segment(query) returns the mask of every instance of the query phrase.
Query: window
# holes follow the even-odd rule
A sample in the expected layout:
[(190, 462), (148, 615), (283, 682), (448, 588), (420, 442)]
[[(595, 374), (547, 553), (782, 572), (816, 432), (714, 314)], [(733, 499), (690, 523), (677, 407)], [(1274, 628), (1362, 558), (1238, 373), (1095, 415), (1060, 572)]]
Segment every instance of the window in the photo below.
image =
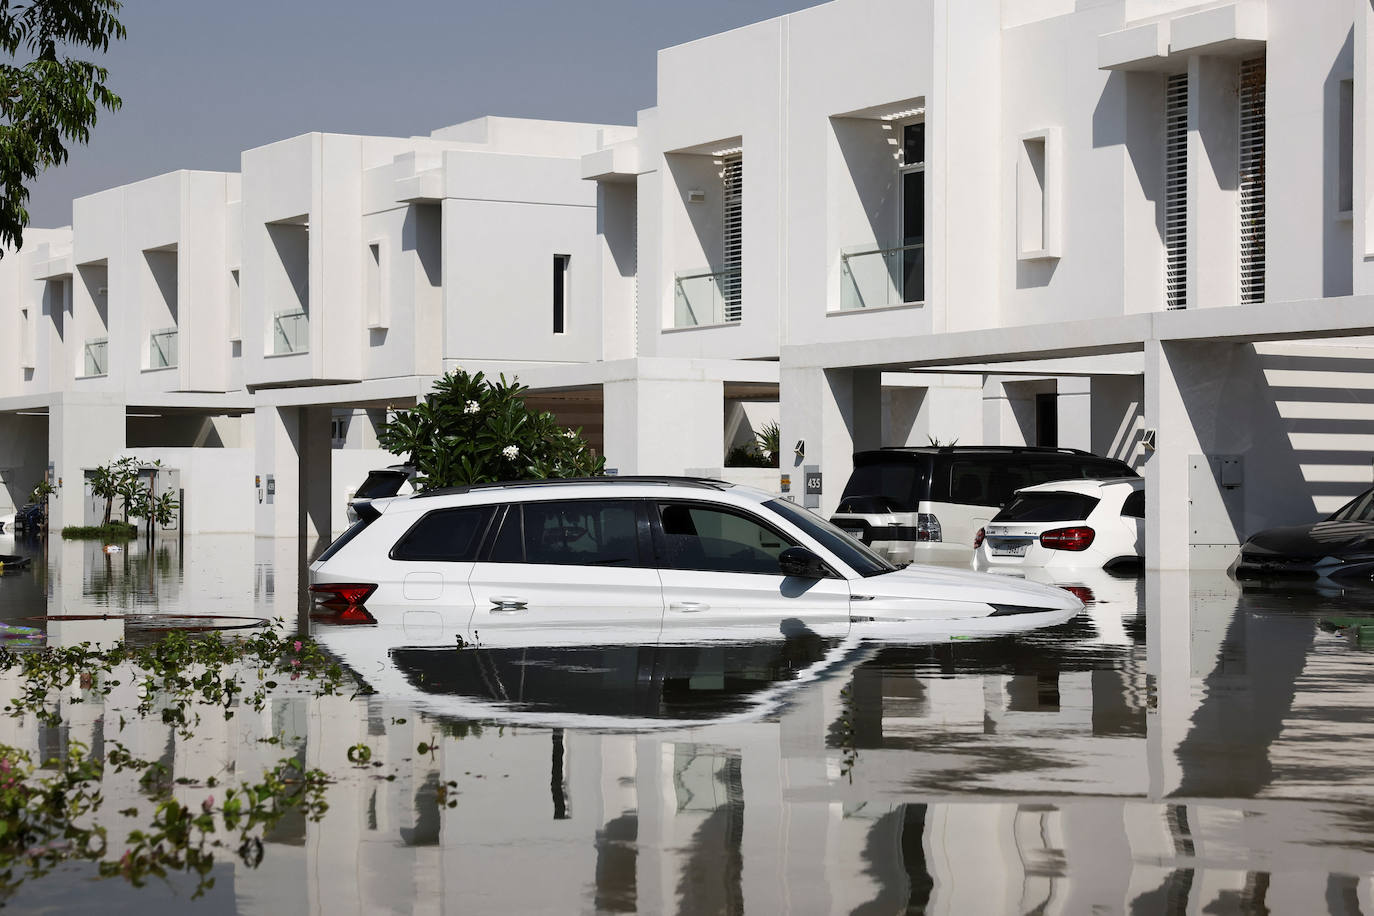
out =
[(514, 504), (509, 507), (489, 557), (490, 562), (523, 562), (548, 565), (592, 565), (632, 567), (641, 565), (637, 539), (636, 502), (627, 500), (568, 500), (555, 502)]
[(1024, 135), (1021, 139), (1018, 155), (1016, 179), (1017, 203), (1017, 257), (1023, 260), (1059, 257), (1060, 243), (1058, 223), (1058, 206), (1059, 182), (1057, 129), (1051, 128)]
[(925, 122), (919, 121), (901, 126), (901, 136), (899, 170), (902, 203), (900, 219), (901, 254), (900, 270), (902, 301), (907, 303), (924, 302), (924, 222)]
[(1240, 114), (1239, 184), (1240, 208), (1240, 299), (1242, 303), (1257, 303), (1265, 300), (1265, 223), (1266, 217), (1265, 194), (1265, 87), (1266, 73), (1265, 58), (1243, 60), (1240, 66), (1239, 106)]
[(331, 428), (330, 435), (332, 448), (343, 448), (346, 442), (348, 430), (351, 418), (349, 415), (336, 415), (331, 417)]
[(1187, 232), (1187, 148), (1188, 140), (1187, 117), (1188, 81), (1186, 73), (1167, 77), (1165, 93), (1165, 198), (1164, 202), (1165, 304), (1168, 309), (1186, 308), (1187, 303), (1186, 272)]
[(20, 366), (24, 369), (35, 369), (35, 362), (34, 329), (29, 308), (21, 308), (20, 313)]
[(774, 499), (763, 505), (787, 519), (841, 559), (862, 576), (868, 577), (894, 571), (896, 567), (835, 525), (786, 499)]
[(414, 561), (471, 562), (476, 560), (478, 550), (492, 513), (490, 505), (436, 510), (426, 514), (397, 541), (390, 554), (392, 559)]
[(565, 333), (565, 313), (567, 297), (567, 284), (570, 255), (553, 255), (553, 333), (560, 334)]
[(735, 156), (722, 160), (721, 175), (723, 186), (723, 274), (721, 282), (721, 292), (723, 300), (723, 315), (726, 322), (739, 322), (742, 317), (742, 156)]
[(367, 245), (367, 253), (364, 259), (367, 328), (372, 329), (385, 329), (389, 324), (389, 318), (387, 314), (380, 242), (374, 242)]
[(796, 544), (759, 521), (737, 512), (698, 504), (669, 502), (658, 504), (658, 511), (663, 535), (661, 567), (673, 569), (781, 575), (778, 557), (783, 550)]
[(1354, 111), (1354, 79), (1342, 79), (1339, 84), (1338, 111), (1338, 172), (1336, 209), (1340, 214), (1348, 216), (1353, 208)]
[(1127, 496), (1123, 503), (1121, 514), (1124, 517), (1145, 519), (1145, 492), (1143, 489), (1133, 492)]
[(1051, 493), (1027, 493), (1017, 497), (995, 517), (994, 522), (1052, 522), (1085, 520), (1100, 501), (1096, 498), (1084, 494), (1065, 492)]
[(240, 273), (238, 269), (231, 270), (227, 293), (228, 297), (228, 320), (229, 338), (231, 342), (240, 341), (242, 337), (241, 296)]

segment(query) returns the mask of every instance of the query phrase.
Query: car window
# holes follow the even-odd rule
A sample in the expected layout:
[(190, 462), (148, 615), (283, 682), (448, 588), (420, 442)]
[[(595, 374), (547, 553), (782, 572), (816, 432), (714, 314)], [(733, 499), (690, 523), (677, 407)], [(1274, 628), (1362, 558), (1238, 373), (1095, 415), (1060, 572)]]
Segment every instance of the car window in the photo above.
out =
[(1374, 488), (1365, 492), (1332, 514), (1329, 519), (1333, 521), (1374, 521)]
[(1003, 499), (999, 500), (990, 495), (990, 487), (993, 469), (989, 462), (974, 460), (957, 460), (950, 463), (949, 502), (962, 505), (997, 505), (1009, 498), (1017, 485), (1024, 486), (1030, 482), (1017, 484), (1012, 469), (1006, 469), (1002, 485), (1006, 487)]
[(786, 499), (777, 499), (766, 502), (764, 506), (783, 516), (836, 555), (862, 576), (867, 577), (894, 571), (898, 568), (835, 525)]
[(512, 504), (507, 512), (489, 557), (490, 562), (524, 562), (543, 565), (641, 566), (638, 550), (635, 502), (630, 500), (567, 500), (563, 501)]
[(1085, 520), (1099, 502), (1097, 498), (1083, 494), (1067, 492), (1038, 492), (1023, 494), (1014, 498), (1011, 503), (994, 517), (993, 522), (1051, 522)]
[(888, 509), (899, 511), (917, 511), (919, 501), (922, 497), (924, 464), (901, 459), (856, 465), (853, 470), (841, 498), (860, 497), (881, 497)]
[(778, 556), (782, 551), (796, 544), (760, 521), (734, 510), (689, 503), (661, 502), (657, 506), (663, 537), (660, 564), (662, 568), (780, 575)]
[(1138, 518), (1142, 519), (1145, 518), (1145, 490), (1137, 490), (1128, 495), (1123, 503), (1121, 514), (1124, 517)]
[(425, 561), (469, 562), (476, 559), (477, 552), (492, 512), (490, 506), (439, 509), (427, 513), (418, 521), (397, 541), (390, 555), (394, 560)]

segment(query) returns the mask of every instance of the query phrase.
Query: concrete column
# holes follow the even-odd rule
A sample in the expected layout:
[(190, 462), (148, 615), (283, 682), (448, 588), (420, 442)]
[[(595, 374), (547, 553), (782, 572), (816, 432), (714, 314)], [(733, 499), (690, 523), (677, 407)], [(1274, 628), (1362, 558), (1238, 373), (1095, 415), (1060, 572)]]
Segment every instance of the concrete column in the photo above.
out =
[(301, 537), (308, 548), (316, 539), (330, 537), (330, 498), (332, 475), (329, 432), (331, 409), (327, 407), (261, 407), (255, 413), (256, 458), (254, 472), (258, 479), (256, 528), (258, 536)]
[(65, 392), (54, 397), (49, 413), (48, 434), (48, 454), (58, 492), (49, 501), (49, 529), (58, 532), (63, 526), (84, 524), (84, 472), (111, 461), (125, 446), (125, 405), (117, 395), (109, 394)]
[(1188, 568), (1189, 520), (1188, 514), (1189, 456), (1201, 451), (1174, 369), (1175, 346), (1151, 339), (1145, 345), (1145, 413), (1147, 426), (1155, 431), (1156, 449), (1147, 455), (1145, 466), (1146, 490), (1146, 528), (1145, 561), (1150, 569), (1184, 569)]
[(1239, 138), (1238, 64), (1235, 59), (1202, 56), (1190, 58), (1188, 70), (1188, 201), (1187, 270), (1189, 307), (1229, 306), (1239, 302), (1239, 231), (1238, 198)]
[[(780, 374), (781, 446), (781, 472), (792, 476), (791, 494), (801, 502), (804, 467), (814, 465), (821, 469), (823, 483), (819, 511), (823, 516), (834, 512), (853, 466), (854, 451), (880, 447), (882, 432), (881, 373), (877, 370), (793, 368), (783, 366)], [(795, 449), (799, 441), (804, 444), (800, 456)]]
[(1192, 661), (1192, 597), (1188, 572), (1181, 570), (1150, 570), (1144, 575), (1147, 637), (1147, 673), (1154, 683), (1154, 705), (1147, 709), (1146, 727), (1149, 798), (1159, 800), (1168, 797), (1181, 784), (1183, 773), (1176, 751), (1188, 733), (1196, 706), (1191, 695)]
[(1060, 377), (1057, 382), (1058, 446), (1091, 451), (1093, 442), (1092, 425), (1092, 379), (1088, 377)]
[(606, 383), (603, 387), (606, 467), (615, 469), (620, 475), (641, 474), (681, 474), (689, 468), (721, 468), (724, 461), (724, 387), (720, 380), (636, 378)]

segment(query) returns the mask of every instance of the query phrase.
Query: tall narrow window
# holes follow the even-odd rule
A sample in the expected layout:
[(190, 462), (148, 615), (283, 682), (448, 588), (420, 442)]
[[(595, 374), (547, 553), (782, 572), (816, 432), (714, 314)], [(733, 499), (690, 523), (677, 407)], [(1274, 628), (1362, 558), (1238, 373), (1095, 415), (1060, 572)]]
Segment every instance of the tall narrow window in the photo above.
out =
[(364, 259), (367, 327), (371, 329), (384, 329), (388, 323), (385, 312), (380, 243), (370, 243), (367, 247), (367, 253)]
[(901, 126), (900, 172), (902, 203), (901, 215), (900, 278), (902, 301), (907, 303), (924, 301), (924, 234), (925, 212), (924, 208), (925, 122), (921, 121)]
[(1339, 84), (1338, 113), (1338, 178), (1336, 191), (1337, 199), (1336, 210), (1342, 214), (1350, 214), (1353, 208), (1354, 111), (1354, 79), (1342, 79)]
[(736, 156), (723, 160), (721, 170), (723, 189), (723, 273), (720, 286), (723, 302), (723, 314), (725, 322), (738, 322), (742, 316), (742, 166), (742, 157)]
[(1187, 254), (1187, 192), (1188, 146), (1187, 113), (1188, 81), (1186, 73), (1167, 77), (1165, 95), (1165, 190), (1164, 213), (1165, 281), (1165, 304), (1168, 309), (1185, 308), (1187, 303), (1186, 270)]
[(1265, 88), (1266, 74), (1265, 59), (1261, 57), (1243, 61), (1240, 66), (1239, 110), (1240, 124), (1239, 175), (1240, 225), (1240, 298), (1242, 303), (1257, 303), (1265, 300)]
[(562, 334), (565, 330), (565, 314), (567, 298), (567, 284), (570, 255), (553, 255), (553, 333)]
[(241, 340), (242, 336), (241, 302), (240, 271), (236, 269), (231, 269), (227, 293), (229, 301), (229, 338), (231, 342)]
[(20, 313), (20, 366), (24, 369), (35, 369), (35, 351), (34, 338), (35, 334), (29, 308), (21, 308)]

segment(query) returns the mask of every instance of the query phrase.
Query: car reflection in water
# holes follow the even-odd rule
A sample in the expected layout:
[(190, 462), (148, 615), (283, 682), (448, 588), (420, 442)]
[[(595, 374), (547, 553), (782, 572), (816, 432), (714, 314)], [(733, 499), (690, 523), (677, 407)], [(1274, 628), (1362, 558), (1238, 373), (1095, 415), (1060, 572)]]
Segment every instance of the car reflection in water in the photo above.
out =
[[(846, 675), (884, 645), (925, 646), (967, 637), (944, 626), (905, 631), (899, 640), (876, 639), (856, 626), (847, 635), (819, 634), (796, 621), (782, 621), (770, 639), (730, 637), (721, 627), (674, 631), (672, 641), (646, 642), (644, 632), (636, 628), (597, 628), (578, 644), (562, 632), (556, 645), (540, 645), (536, 630), (525, 631), (529, 644), (519, 644), (502, 631), (499, 643), (467, 642), (442, 625), (442, 613), (389, 608), (351, 608), (346, 615), (319, 615), (312, 619), (313, 636), (380, 695), (416, 704), (435, 715), (468, 719), (489, 719), (559, 728), (577, 726), (639, 728), (754, 719), (777, 711), (792, 691), (804, 684)], [(985, 621), (975, 621), (977, 637), (992, 636)], [(1017, 620), (1011, 618), (1002, 633), (1017, 633)]]

